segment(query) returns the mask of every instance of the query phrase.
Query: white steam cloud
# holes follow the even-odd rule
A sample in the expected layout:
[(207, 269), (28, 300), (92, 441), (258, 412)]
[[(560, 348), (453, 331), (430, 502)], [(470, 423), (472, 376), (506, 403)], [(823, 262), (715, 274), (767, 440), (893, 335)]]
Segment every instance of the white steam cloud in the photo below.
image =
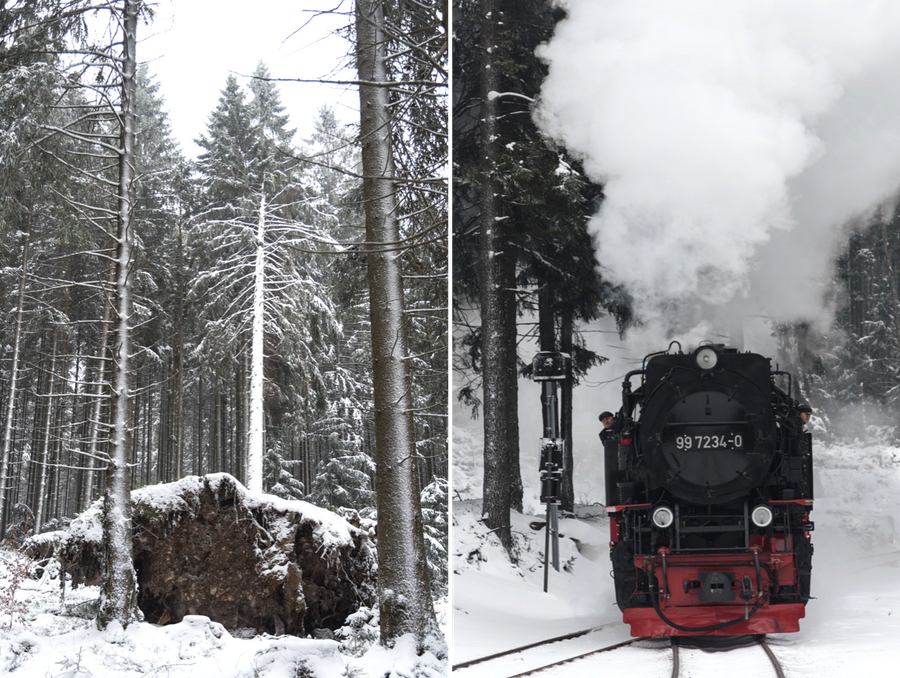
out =
[(551, 66), (535, 116), (544, 130), (584, 160), (589, 176), (606, 184), (606, 201), (591, 226), (599, 235), (599, 260), (606, 276), (630, 289), (644, 318), (683, 332), (702, 327), (704, 319), (720, 326), (748, 313), (766, 313), (786, 320), (813, 319), (821, 313), (822, 283), (831, 276), (831, 262), (844, 222), (872, 207), (900, 186), (900, 3), (890, 0), (682, 0), (566, 0), (568, 15), (541, 53)]

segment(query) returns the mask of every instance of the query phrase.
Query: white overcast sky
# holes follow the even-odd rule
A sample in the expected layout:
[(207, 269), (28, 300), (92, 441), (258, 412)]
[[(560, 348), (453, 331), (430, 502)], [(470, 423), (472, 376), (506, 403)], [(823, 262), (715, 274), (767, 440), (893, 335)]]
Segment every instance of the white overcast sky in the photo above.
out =
[[(350, 0), (179, 0), (156, 0), (157, 16), (153, 24), (139, 26), (138, 60), (149, 63), (150, 70), (160, 84), (169, 114), (174, 136), (187, 156), (194, 157), (201, 151), (192, 141), (205, 132), (209, 116), (217, 104), (229, 72), (234, 72), (244, 86), (261, 58), (275, 78), (351, 80), (355, 77), (352, 62), (346, 56), (353, 46), (334, 32), (351, 20), (346, 14), (312, 17), (315, 10), (351, 11), (353, 6)], [(278, 83), (282, 101), (291, 117), (291, 126), (297, 129), (296, 141), (308, 137), (317, 111), (322, 105), (332, 106), (341, 122), (350, 123), (358, 121), (358, 95), (354, 86)], [(340, 66), (348, 66), (350, 70), (336, 71)]]

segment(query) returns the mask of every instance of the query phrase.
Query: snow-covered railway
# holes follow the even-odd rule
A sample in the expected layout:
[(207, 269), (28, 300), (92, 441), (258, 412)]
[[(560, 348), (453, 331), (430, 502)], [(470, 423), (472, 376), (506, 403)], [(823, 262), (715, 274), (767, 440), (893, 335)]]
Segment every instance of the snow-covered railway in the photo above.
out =
[[(714, 654), (704, 653), (703, 658), (697, 658), (698, 649), (690, 647), (680, 647), (680, 643), (685, 640), (674, 637), (671, 644), (673, 655), (671, 677), (677, 678), (681, 675), (696, 675), (698, 665), (703, 665), (704, 674), (711, 668), (722, 674), (734, 675), (771, 676), (773, 671), (776, 678), (785, 678), (785, 673), (776, 655), (771, 649), (764, 635), (753, 638), (749, 645)], [(695, 667), (689, 672), (681, 672), (682, 652), (688, 655), (688, 666)], [(761, 648), (765, 654), (765, 658), (754, 648)], [(722, 668), (710, 667), (709, 663), (715, 663)]]
[(587, 629), (539, 641), (486, 656), (454, 664), (452, 670), (454, 678), (516, 678), (533, 674), (590, 656), (609, 651), (632, 644), (638, 639), (626, 640), (610, 644), (607, 636), (601, 633), (603, 627)]
[[(453, 678), (524, 678), (528, 676), (553, 676), (557, 678), (574, 678), (586, 675), (618, 675), (614, 668), (626, 665), (632, 668), (630, 675), (636, 678), (662, 678), (666, 675), (677, 678), (682, 675), (718, 675), (747, 676), (751, 678), (785, 678), (785, 673), (777, 657), (763, 637), (747, 638), (747, 644), (721, 652), (709, 653), (692, 646), (680, 646), (686, 641), (676, 638), (633, 639), (606, 645), (600, 643), (597, 636), (591, 643), (588, 637), (596, 628), (553, 638), (453, 665)], [(586, 644), (601, 646), (585, 650)]]

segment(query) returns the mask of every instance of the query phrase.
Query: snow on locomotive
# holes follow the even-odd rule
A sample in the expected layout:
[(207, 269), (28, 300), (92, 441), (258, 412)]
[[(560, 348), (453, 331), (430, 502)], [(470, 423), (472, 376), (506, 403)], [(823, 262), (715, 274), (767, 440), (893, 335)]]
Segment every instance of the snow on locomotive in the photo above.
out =
[[(771, 369), (769, 358), (710, 343), (687, 355), (679, 351), (648, 355), (643, 368), (627, 374), (623, 387), (623, 404), (610, 430), (604, 431), (607, 507), (610, 518), (612, 564), (617, 602), (634, 636), (719, 635), (765, 634), (798, 631), (810, 593), (813, 525), (809, 518), (813, 503), (811, 436), (803, 430), (801, 412), (809, 410), (791, 398), (791, 374)], [(632, 390), (631, 379), (642, 375), (642, 385)]]

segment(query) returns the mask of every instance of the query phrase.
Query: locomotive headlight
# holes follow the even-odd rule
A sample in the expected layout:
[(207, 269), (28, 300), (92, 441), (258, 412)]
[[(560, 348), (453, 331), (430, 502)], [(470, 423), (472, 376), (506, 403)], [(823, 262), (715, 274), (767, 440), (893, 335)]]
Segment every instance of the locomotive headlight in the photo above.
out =
[(774, 516), (772, 509), (768, 506), (764, 504), (755, 506), (751, 513), (751, 521), (757, 526), (763, 528), (768, 526), (772, 523)]
[(707, 347), (699, 350), (696, 354), (696, 361), (699, 367), (702, 369), (708, 370), (714, 368), (717, 363), (718, 356), (714, 349)]
[(674, 521), (674, 514), (671, 508), (667, 506), (659, 506), (652, 512), (652, 521), (655, 526), (661, 529), (665, 529), (671, 526)]

